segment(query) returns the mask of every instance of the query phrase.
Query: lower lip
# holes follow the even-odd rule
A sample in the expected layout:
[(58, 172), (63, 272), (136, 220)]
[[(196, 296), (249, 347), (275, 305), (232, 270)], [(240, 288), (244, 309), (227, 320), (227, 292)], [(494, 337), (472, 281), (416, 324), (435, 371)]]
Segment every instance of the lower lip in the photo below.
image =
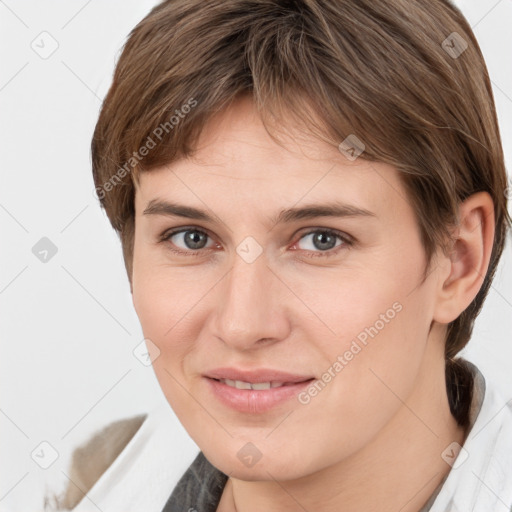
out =
[(225, 405), (240, 412), (257, 414), (265, 412), (297, 396), (300, 391), (307, 387), (314, 379), (294, 384), (288, 385), (262, 390), (247, 390), (239, 389), (229, 386), (214, 379), (206, 377), (211, 390), (216, 398)]

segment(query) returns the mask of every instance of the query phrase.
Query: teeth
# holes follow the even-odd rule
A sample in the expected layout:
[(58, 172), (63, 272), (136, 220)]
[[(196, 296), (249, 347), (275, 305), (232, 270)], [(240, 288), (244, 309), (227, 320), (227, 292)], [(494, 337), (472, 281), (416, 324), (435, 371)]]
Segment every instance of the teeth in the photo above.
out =
[(277, 382), (273, 382), (251, 383), (242, 381), (227, 379), (220, 379), (219, 381), (231, 387), (239, 389), (244, 389), (263, 390), (282, 386), (285, 383)]

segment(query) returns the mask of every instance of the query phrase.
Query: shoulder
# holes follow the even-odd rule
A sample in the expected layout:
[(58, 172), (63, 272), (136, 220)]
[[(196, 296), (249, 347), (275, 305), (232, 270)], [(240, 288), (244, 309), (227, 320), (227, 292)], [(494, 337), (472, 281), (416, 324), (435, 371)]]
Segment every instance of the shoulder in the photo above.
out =
[(97, 431), (86, 441), (73, 451), (69, 468), (69, 482), (61, 497), (55, 497), (57, 504), (57, 510), (70, 510), (75, 507), (114, 461), (139, 429), (146, 418), (148, 414), (141, 414), (135, 416), (114, 421)]

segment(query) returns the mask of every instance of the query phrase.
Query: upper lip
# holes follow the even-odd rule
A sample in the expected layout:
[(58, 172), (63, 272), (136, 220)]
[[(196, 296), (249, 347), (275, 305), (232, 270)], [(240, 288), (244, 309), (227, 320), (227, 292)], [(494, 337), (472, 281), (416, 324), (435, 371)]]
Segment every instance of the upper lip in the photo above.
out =
[(247, 370), (243, 370), (235, 368), (224, 367), (213, 369), (204, 374), (207, 377), (217, 379), (227, 379), (253, 383), (273, 382), (290, 383), (296, 383), (306, 381), (315, 377), (308, 375), (299, 375), (272, 369), (263, 368)]

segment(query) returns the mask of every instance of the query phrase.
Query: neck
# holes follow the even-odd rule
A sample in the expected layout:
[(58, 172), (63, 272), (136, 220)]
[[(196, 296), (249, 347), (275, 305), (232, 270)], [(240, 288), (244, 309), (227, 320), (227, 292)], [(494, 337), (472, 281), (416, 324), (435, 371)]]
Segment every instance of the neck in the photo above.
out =
[(442, 344), (431, 343), (427, 351), (413, 392), (403, 400), (397, 397), (403, 403), (397, 413), (371, 442), (361, 450), (336, 464), (295, 480), (279, 482), (273, 481), (246, 481), (230, 478), (227, 483), (218, 508), (218, 512), (256, 512), (262, 510), (274, 512), (314, 510), (324, 512), (365, 512), (369, 510), (412, 512), (418, 512), (450, 471), (451, 466), (440, 456), (453, 441), (463, 446), (466, 433), (451, 414), (445, 385), (445, 365)]

